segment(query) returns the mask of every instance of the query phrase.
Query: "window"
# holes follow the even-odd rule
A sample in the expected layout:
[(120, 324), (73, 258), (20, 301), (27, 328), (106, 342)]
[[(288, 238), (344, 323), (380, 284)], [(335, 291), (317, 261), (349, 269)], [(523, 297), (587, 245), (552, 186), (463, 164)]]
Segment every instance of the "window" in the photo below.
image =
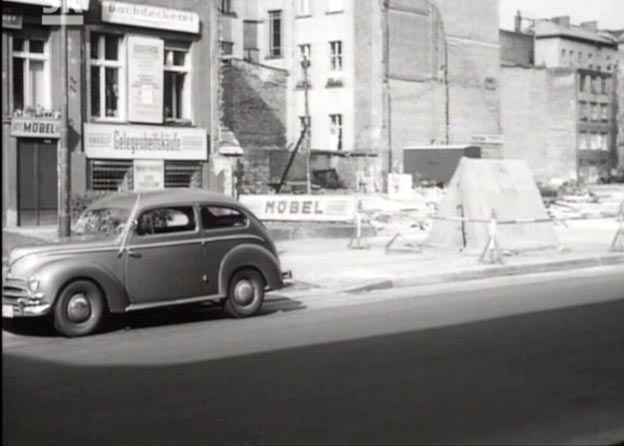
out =
[(582, 92), (586, 92), (587, 90), (587, 81), (588, 77), (586, 75), (582, 74), (580, 74), (579, 77), (580, 81), (579, 82), (579, 91)]
[(343, 9), (343, 1), (341, 0), (327, 0), (327, 12), (341, 12)]
[(579, 66), (582, 63), (583, 59), (583, 53), (579, 51), (577, 58), (578, 58)]
[(581, 150), (585, 150), (589, 149), (588, 138), (588, 133), (586, 132), (580, 132), (579, 135), (579, 149)]
[(281, 22), (282, 24), (281, 14), (282, 14), (280, 10), (276, 11), (269, 11), (269, 55), (272, 57), (281, 57), (282, 53), (281, 40)]
[(165, 188), (202, 188), (202, 163), (195, 161), (165, 161)]
[(608, 151), (608, 134), (606, 133), (601, 133), (600, 150), (607, 151)]
[(89, 189), (96, 191), (127, 191), (133, 189), (133, 162), (130, 160), (90, 160), (88, 169), (89, 173)]
[(190, 82), (189, 78), (190, 74), (188, 49), (180, 48), (172, 48), (166, 46), (164, 53), (164, 95), (163, 108), (165, 120), (189, 120), (191, 112), (190, 107)]
[(50, 108), (50, 96), (48, 56), (48, 46), (46, 40), (33, 38), (27, 39), (16, 37), (13, 40), (13, 104), (14, 110), (19, 110), (23, 111), (27, 107), (46, 109)]
[(234, 13), (233, 9), (232, 8), (232, 0), (220, 0), (220, 12), (227, 14), (233, 15)]
[(234, 51), (234, 42), (222, 41), (220, 42), (221, 48), (221, 55), (224, 56), (232, 56)]
[(594, 76), (591, 76), (591, 80), (590, 89), (591, 93), (595, 94), (598, 93), (598, 78)]
[(297, 15), (300, 16), (309, 16), (310, 14), (310, 0), (296, 0), (297, 8)]
[(259, 61), (258, 36), (258, 21), (253, 21), (247, 20), (243, 22), (243, 39), (244, 53), (245, 60), (257, 62)]
[(201, 215), (202, 227), (205, 229), (219, 229), (237, 227), (242, 227), (247, 225), (247, 217), (236, 209), (218, 206), (201, 206)]
[(90, 54), (91, 61), (90, 72), (91, 94), (91, 116), (97, 118), (122, 119), (121, 109), (123, 89), (122, 72), (123, 65), (122, 60), (122, 37), (114, 35), (91, 33)]
[(592, 132), (590, 138), (590, 149), (593, 150), (600, 150), (601, 146), (601, 137), (600, 133)]
[[(304, 61), (307, 65), (308, 69), (311, 65), (311, 44), (303, 44), (298, 46), (299, 50), (299, 78), (301, 83), (305, 82)], [(309, 76), (309, 71), (307, 75)], [(309, 83), (309, 77), (308, 81)]]
[(600, 83), (601, 81), (601, 94), (605, 95), (608, 94), (608, 82), (607, 78), (602, 77)]
[(330, 68), (332, 72), (341, 72), (343, 64), (342, 57), (342, 41), (334, 41), (330, 43)]
[(591, 120), (594, 121), (598, 121), (600, 116), (600, 111), (599, 104), (595, 103), (591, 103)]
[(581, 101), (580, 103), (579, 101), (579, 119), (583, 121), (587, 121), (589, 114), (588, 107), (588, 103), (586, 102)]
[(330, 141), (329, 145), (331, 150), (343, 150), (343, 133), (342, 122), (343, 122), (341, 114), (331, 114), (330, 117)]
[(609, 121), (609, 106), (606, 104), (602, 104), (601, 107), (601, 120), (604, 121)]
[(196, 229), (195, 215), (193, 206), (181, 206), (177, 207), (171, 207), (159, 208), (146, 211), (141, 214), (138, 220), (137, 235), (141, 236), (152, 235), (166, 234), (192, 231)]
[(565, 60), (566, 55), (566, 51), (567, 50), (563, 49), (561, 51), (561, 61), (562, 65), (566, 65), (566, 58)]

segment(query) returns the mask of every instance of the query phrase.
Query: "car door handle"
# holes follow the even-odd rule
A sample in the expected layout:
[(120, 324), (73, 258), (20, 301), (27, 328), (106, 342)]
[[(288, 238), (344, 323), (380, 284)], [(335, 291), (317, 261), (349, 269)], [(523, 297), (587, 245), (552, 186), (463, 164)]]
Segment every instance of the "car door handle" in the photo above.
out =
[(142, 256), (142, 254), (138, 252), (128, 251), (128, 255), (131, 257), (136, 258), (141, 258)]

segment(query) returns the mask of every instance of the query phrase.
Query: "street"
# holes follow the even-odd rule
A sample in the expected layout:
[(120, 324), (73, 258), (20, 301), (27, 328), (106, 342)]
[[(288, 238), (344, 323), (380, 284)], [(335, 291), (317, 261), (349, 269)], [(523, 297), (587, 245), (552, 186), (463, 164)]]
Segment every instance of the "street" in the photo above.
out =
[(40, 326), (30, 329), (18, 325), (3, 333), (3, 441), (9, 445), (53, 445), (360, 444), (615, 444), (624, 440), (624, 273), (621, 266), (600, 268), (401, 289), (357, 295), (274, 298), (261, 316), (245, 320), (226, 320), (217, 309), (179, 309), (171, 313), (153, 310), (116, 319), (107, 333), (73, 340), (60, 338)]

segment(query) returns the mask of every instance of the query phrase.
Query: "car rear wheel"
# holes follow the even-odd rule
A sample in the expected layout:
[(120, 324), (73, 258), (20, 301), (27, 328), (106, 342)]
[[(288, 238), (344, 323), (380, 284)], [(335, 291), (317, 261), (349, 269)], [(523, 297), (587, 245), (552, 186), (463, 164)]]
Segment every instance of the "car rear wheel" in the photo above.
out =
[(100, 326), (104, 317), (106, 310), (104, 299), (102, 293), (95, 283), (87, 280), (77, 280), (68, 284), (61, 292), (57, 299), (54, 309), (54, 326), (57, 331), (63, 335), (69, 337), (75, 337), (88, 335), (96, 331)]
[(228, 292), (224, 307), (225, 312), (230, 316), (236, 318), (242, 318), (251, 316), (257, 313), (261, 307), (264, 300), (264, 293), (265, 283), (263, 278), (260, 273), (253, 269), (245, 269), (237, 272), (233, 275), (230, 281)]

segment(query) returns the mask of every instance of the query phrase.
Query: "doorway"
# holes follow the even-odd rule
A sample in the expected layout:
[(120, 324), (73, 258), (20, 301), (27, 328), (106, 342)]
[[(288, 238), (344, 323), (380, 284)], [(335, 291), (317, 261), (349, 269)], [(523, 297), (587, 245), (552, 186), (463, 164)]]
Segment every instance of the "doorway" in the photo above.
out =
[(43, 139), (19, 139), (17, 152), (18, 174), (18, 226), (34, 226), (56, 224), (57, 220), (58, 205), (57, 182), (58, 177), (57, 170), (57, 140)]

